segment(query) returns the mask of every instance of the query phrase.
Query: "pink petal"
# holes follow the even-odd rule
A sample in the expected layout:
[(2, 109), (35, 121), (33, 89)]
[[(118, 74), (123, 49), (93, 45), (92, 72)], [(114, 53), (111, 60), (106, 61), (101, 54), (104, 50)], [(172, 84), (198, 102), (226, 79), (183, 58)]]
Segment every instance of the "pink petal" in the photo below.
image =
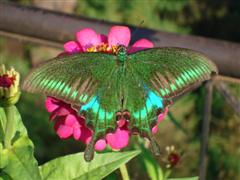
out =
[(166, 106), (164, 113), (166, 116), (169, 110), (168, 106), (167, 108)]
[(119, 45), (123, 45), (127, 47), (130, 41), (131, 35), (130, 29), (128, 27), (124, 26), (113, 26), (110, 30), (108, 36), (108, 40), (109, 46)]
[(162, 122), (166, 116), (168, 112), (168, 108), (165, 108), (165, 111), (162, 113), (158, 115), (158, 123)]
[(127, 125), (127, 121), (125, 119), (121, 119), (117, 121), (117, 123), (118, 127), (122, 127), (126, 125)]
[(141, 39), (137, 41), (133, 44), (128, 53), (133, 53), (144, 49), (153, 48), (154, 46), (152, 42), (146, 39)]
[(64, 44), (64, 50), (67, 52), (72, 54), (73, 53), (77, 53), (82, 51), (80, 46), (77, 42), (73, 41), (68, 41), (68, 42)]
[(62, 125), (61, 124), (57, 130), (57, 132), (56, 132), (58, 136), (62, 139), (65, 139), (69, 137), (73, 134), (73, 128), (68, 126)]
[(106, 147), (106, 140), (104, 139), (99, 139), (95, 144), (94, 149), (95, 147), (95, 150), (99, 151), (103, 151)]
[(80, 116), (80, 118), (78, 115), (78, 122), (80, 126), (85, 126), (85, 118)]
[(90, 28), (86, 28), (82, 30), (78, 32), (77, 31), (76, 37), (77, 35), (77, 39), (81, 46), (84, 52), (90, 47), (99, 45), (101, 42), (101, 41), (98, 35), (95, 31)]
[(67, 115), (67, 116), (65, 120), (64, 124), (68, 126), (75, 126), (73, 125), (77, 126), (74, 124), (78, 124), (78, 122), (76, 116), (72, 115), (74, 114), (71, 114)]
[(52, 114), (50, 116), (50, 120), (52, 120), (56, 118), (58, 116), (66, 116), (72, 112), (72, 110), (65, 107), (61, 107), (52, 112)]
[(57, 116), (57, 114), (55, 113), (51, 113), (50, 116), (50, 121), (53, 121)]
[(81, 136), (81, 132), (80, 127), (74, 127), (73, 132), (73, 136), (75, 140), (79, 140), (80, 136)]
[(48, 112), (52, 112), (56, 110), (59, 106), (56, 102), (56, 99), (51, 97), (47, 97), (47, 99), (45, 101), (45, 106)]
[(80, 141), (86, 144), (87, 144), (91, 141), (92, 135), (92, 131), (85, 126), (81, 126), (80, 131), (81, 129), (81, 136), (79, 138)]
[(60, 117), (62, 118), (57, 119), (57, 121), (55, 121), (54, 128), (55, 131), (57, 131), (60, 125), (64, 125), (64, 123), (65, 117)]
[(165, 115), (166, 114), (162, 113), (158, 115), (158, 123), (162, 122), (164, 120), (165, 116)]
[(110, 147), (116, 150), (118, 150), (127, 146), (129, 141), (129, 134), (128, 130), (124, 129), (117, 128), (116, 132), (114, 133), (108, 133), (106, 136), (107, 143), (111, 146)]
[(155, 134), (157, 133), (158, 129), (158, 125), (155, 125), (152, 129), (152, 133)]
[(100, 34), (98, 35), (100, 40), (101, 40), (102, 43), (108, 43), (108, 37), (107, 36), (103, 34)]

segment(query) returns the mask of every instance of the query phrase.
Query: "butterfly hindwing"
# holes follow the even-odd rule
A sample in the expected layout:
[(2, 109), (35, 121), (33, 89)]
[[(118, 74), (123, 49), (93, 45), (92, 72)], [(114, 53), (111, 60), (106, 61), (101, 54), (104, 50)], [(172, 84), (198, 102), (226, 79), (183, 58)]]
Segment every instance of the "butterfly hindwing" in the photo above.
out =
[[(157, 119), (157, 111), (161, 109), (164, 110), (163, 101), (164, 100), (160, 97), (151, 89), (149, 87), (144, 81), (143, 77), (139, 75), (138, 71), (133, 67), (127, 63), (127, 68), (125, 78), (126, 79), (123, 86), (126, 92), (125, 94), (126, 98), (124, 98), (124, 109), (126, 109), (130, 112), (131, 116), (130, 122), (131, 128), (137, 128), (140, 133), (149, 133), (151, 129), (151, 125), (156, 123)], [(130, 62), (130, 59), (126, 60)]]

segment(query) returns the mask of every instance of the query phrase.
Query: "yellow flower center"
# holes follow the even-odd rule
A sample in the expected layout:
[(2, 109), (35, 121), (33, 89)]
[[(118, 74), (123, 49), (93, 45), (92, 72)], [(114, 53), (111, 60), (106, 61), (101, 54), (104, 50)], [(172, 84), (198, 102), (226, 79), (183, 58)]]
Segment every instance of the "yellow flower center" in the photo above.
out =
[(96, 46), (94, 46), (87, 48), (86, 52), (101, 52), (113, 54), (116, 54), (118, 47), (117, 45), (111, 46), (111, 47), (106, 43), (101, 43), (100, 45)]

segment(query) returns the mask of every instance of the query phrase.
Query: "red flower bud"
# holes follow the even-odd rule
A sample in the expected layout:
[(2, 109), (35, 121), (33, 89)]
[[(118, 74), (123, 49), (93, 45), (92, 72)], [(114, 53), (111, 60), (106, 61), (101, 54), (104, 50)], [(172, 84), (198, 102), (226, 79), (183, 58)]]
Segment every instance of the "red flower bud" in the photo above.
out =
[(16, 77), (11, 77), (6, 74), (5, 74), (1, 76), (0, 77), (0, 87), (3, 87), (8, 88), (12, 85), (13, 85), (15, 78)]

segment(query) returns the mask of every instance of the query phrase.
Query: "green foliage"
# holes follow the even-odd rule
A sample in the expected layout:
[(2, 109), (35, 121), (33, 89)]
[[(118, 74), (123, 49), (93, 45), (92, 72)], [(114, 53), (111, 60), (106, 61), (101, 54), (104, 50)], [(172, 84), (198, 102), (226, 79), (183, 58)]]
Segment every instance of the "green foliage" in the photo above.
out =
[(141, 155), (138, 157), (142, 160), (143, 160), (146, 172), (147, 172), (149, 177), (150, 177), (151, 180), (163, 180), (164, 176), (163, 171), (159, 165), (156, 161), (152, 156), (152, 154), (148, 151), (150, 150), (148, 150), (142, 146), (141, 147), (142, 152)]
[(6, 118), (5, 113), (3, 108), (0, 108), (0, 142), (3, 143), (5, 132), (6, 122)]
[(183, 178), (170, 178), (167, 180), (198, 180), (200, 178), (196, 177), (187, 177)]
[[(6, 143), (1, 142), (0, 153), (0, 167), (2, 174), (5, 178), (7, 176), (14, 180), (31, 179), (36, 180), (41, 179), (37, 163), (33, 155), (33, 145), (31, 141), (27, 136), (27, 132), (21, 120), (21, 117), (16, 107), (12, 106), (10, 110), (12, 114), (10, 119), (6, 118), (4, 108), (0, 108), (0, 116), (5, 118), (0, 118), (0, 124), (4, 124), (2, 133), (4, 134), (3, 139), (11, 141), (11, 147), (6, 147), (2, 146)], [(13, 130), (13, 134), (6, 133), (9, 129)], [(10, 137), (6, 138), (7, 135), (10, 135)]]
[[(138, 26), (143, 20), (144, 22), (143, 26), (145, 27), (173, 32), (189, 33), (190, 28), (186, 26), (182, 26), (181, 23), (183, 16), (179, 15), (184, 9), (184, 7), (188, 4), (188, 0), (180, 0), (182, 1), (176, 0), (169, 1), (163, 0), (130, 0), (132, 1), (126, 0), (105, 0), (104, 2), (97, 0), (83, 0), (78, 3), (76, 10), (78, 14), (89, 17), (104, 20), (110, 20), (110, 21), (126, 23)], [(145, 13), (138, 13), (143, 11)]]
[(17, 140), (10, 149), (3, 149), (3, 150), (0, 155), (3, 157), (7, 157), (5, 161), (3, 162), (5, 166), (1, 167), (4, 169), (2, 171), (8, 175), (11, 179), (18, 180), (26, 179), (39, 180), (41, 179), (37, 164), (37, 161), (34, 159), (33, 154), (33, 145), (29, 138), (27, 136), (23, 136)]
[[(141, 152), (139, 151), (117, 152), (98, 154), (95, 155), (95, 159), (89, 163), (86, 162), (83, 157), (83, 153), (79, 153), (57, 158), (57, 159), (50, 161), (39, 167), (37, 162), (33, 155), (34, 147), (32, 142), (28, 137), (27, 132), (22, 122), (21, 117), (18, 111), (14, 105), (10, 107), (0, 108), (0, 126), (1, 130), (0, 143), (0, 178), (5, 180), (10, 179), (18, 180), (22, 180), (61, 179), (71, 180), (72, 179), (89, 179), (89, 180), (102, 178), (106, 176), (136, 156)], [(10, 142), (10, 146), (6, 146), (6, 140)], [(11, 116), (5, 113), (7, 108), (8, 112), (6, 113), (11, 113)], [(9, 131), (14, 132), (9, 134)], [(7, 139), (6, 136), (10, 136)]]
[(84, 160), (84, 155), (83, 153), (79, 153), (58, 158), (47, 163), (41, 166), (40, 167), (41, 174), (43, 179), (59, 179), (61, 178), (66, 180), (75, 179), (84, 179), (95, 180), (101, 179), (115, 170), (121, 165), (126, 163), (131, 159), (138, 155), (141, 151), (131, 151), (127, 152), (115, 152), (109, 153), (95, 154), (95, 156), (93, 160), (89, 163)]

